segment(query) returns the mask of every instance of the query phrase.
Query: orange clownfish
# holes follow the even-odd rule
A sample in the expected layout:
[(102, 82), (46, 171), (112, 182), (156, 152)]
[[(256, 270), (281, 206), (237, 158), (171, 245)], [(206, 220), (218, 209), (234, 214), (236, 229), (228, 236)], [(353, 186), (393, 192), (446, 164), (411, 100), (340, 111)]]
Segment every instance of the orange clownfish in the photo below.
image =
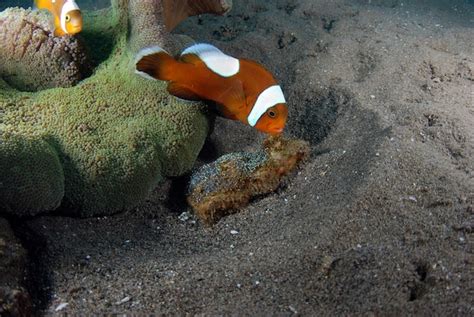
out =
[(263, 132), (271, 134), (278, 134), (282, 132), (285, 126), (288, 114), (288, 110), (283, 92), (270, 72), (256, 62), (245, 59), (237, 59), (225, 54), (217, 48), (208, 44), (196, 44), (183, 51), (178, 61), (161, 48), (157, 46), (142, 49), (136, 56), (136, 73), (150, 79), (169, 81), (168, 88), (169, 93), (182, 99), (211, 101), (217, 103), (217, 110), (225, 117), (248, 124)]
[(81, 12), (78, 6), (74, 0), (35, 0), (35, 4), (38, 9), (47, 9), (53, 14), (54, 18), (54, 23), (55, 27), (54, 34), (56, 36), (62, 36), (67, 34), (72, 35), (79, 33), (82, 29), (82, 25), (83, 21)]

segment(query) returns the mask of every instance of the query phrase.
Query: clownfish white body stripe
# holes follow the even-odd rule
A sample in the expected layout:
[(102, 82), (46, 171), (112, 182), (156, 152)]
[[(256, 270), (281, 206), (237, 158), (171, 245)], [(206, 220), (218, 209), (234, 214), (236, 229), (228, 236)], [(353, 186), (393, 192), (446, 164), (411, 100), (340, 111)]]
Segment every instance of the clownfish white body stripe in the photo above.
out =
[(207, 44), (196, 44), (184, 50), (181, 54), (181, 56), (188, 54), (194, 54), (198, 56), (206, 65), (210, 70), (216, 73), (221, 76), (225, 77), (229, 77), (235, 75), (239, 72), (240, 68), (240, 64), (239, 60), (235, 58), (225, 54), (217, 48), (211, 45)]
[(217, 104), (217, 109), (223, 116), (235, 120), (239, 120), (261, 131), (272, 134), (277, 134), (282, 132), (285, 125), (288, 113), (286, 102), (281, 88), (271, 74), (261, 65), (253, 61), (245, 59), (238, 59), (225, 54), (217, 48), (209, 44), (196, 44), (184, 50), (178, 60), (174, 58), (159, 46), (155, 46), (142, 49), (137, 55), (135, 61), (137, 74), (149, 79), (155, 79), (168, 81), (168, 91), (173, 95), (186, 100), (197, 100), (212, 101)]

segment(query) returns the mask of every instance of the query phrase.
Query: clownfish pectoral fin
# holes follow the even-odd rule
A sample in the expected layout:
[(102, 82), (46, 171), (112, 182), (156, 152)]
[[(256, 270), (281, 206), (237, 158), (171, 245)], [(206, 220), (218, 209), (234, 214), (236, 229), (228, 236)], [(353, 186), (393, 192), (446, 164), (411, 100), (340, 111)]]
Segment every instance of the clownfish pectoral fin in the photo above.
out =
[(158, 46), (151, 47), (145, 48), (139, 51), (135, 59), (136, 73), (144, 77), (149, 79), (168, 80), (172, 80), (173, 70), (176, 71), (176, 68), (179, 66), (177, 61), (163, 49)]
[(60, 18), (57, 16), (55, 16), (54, 21), (54, 35), (57, 36), (62, 36), (66, 34), (64, 31), (61, 27)]
[(220, 101), (221, 103), (226, 105), (230, 108), (235, 111), (243, 111), (246, 105), (245, 92), (244, 94), (243, 84), (240, 80), (236, 79), (231, 82), (228, 86), (220, 92), (216, 99)]
[(189, 89), (182, 85), (176, 82), (170, 82), (168, 85), (167, 89), (169, 93), (179, 98), (187, 100), (191, 100), (195, 101), (202, 100), (198, 95)]
[(238, 120), (237, 116), (226, 108), (224, 105), (218, 104), (216, 107), (217, 112), (222, 116), (228, 119), (233, 120)]
[(57, 36), (63, 36), (67, 34), (62, 30), (62, 28), (61, 27), (56, 27), (54, 31), (54, 35)]
[(246, 107), (246, 101), (243, 89), (243, 83), (239, 80), (234, 80), (231, 84), (218, 95), (216, 99), (218, 100), (216, 109), (222, 116), (232, 120), (239, 120), (238, 114), (245, 113)]

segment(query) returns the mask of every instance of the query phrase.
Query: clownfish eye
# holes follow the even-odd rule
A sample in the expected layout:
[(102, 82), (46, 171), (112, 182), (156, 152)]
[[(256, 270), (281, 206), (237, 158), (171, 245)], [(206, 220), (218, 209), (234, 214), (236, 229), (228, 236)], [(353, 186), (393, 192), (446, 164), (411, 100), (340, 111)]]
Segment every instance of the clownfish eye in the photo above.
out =
[(67, 22), (71, 21), (70, 20), (70, 15), (68, 15), (70, 14), (66, 15), (65, 20)]
[(276, 112), (273, 110), (269, 110), (267, 113), (270, 118), (275, 118), (276, 116)]

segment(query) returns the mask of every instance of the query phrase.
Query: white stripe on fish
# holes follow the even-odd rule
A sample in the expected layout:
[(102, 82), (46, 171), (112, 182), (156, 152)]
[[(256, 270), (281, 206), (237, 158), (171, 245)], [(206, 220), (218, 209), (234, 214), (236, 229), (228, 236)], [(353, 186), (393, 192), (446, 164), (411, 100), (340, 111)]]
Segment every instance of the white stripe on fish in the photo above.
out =
[(198, 56), (206, 65), (210, 70), (216, 73), (221, 76), (226, 77), (230, 77), (238, 73), (240, 68), (240, 64), (239, 60), (235, 58), (225, 54), (221, 51), (212, 45), (206, 44), (200, 43), (202, 44), (196, 44), (184, 50), (181, 55), (194, 54)]
[[(74, 0), (67, 0), (64, 4), (61, 10), (61, 13), (60, 17), (61, 25), (62, 30), (67, 34), (69, 34), (66, 27), (66, 17), (69, 12), (75, 10), (79, 10), (79, 8), (77, 4), (76, 4)], [(53, 3), (55, 2), (54, 0)]]
[(270, 108), (276, 105), (276, 104), (285, 103), (286, 101), (280, 86), (278, 85), (274, 85), (264, 90), (258, 97), (248, 117), (248, 121), (249, 125), (254, 126), (263, 114)]

